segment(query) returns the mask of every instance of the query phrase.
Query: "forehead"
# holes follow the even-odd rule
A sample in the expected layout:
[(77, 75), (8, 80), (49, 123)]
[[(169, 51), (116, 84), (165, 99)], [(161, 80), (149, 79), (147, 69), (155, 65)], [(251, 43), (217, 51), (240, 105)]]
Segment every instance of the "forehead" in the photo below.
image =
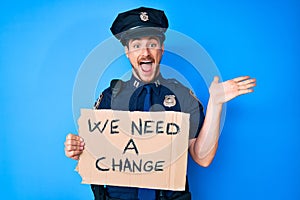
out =
[(130, 44), (134, 42), (146, 42), (150, 41), (152, 42), (156, 42), (160, 43), (160, 39), (158, 37), (154, 36), (146, 36), (142, 37), (139, 37), (130, 39), (128, 43)]

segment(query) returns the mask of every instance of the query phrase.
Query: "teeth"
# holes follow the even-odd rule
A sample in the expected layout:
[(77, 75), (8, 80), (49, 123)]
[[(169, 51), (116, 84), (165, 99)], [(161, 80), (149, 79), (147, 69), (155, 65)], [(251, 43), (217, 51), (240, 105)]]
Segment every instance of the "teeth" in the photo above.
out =
[(140, 64), (151, 64), (153, 62), (150, 61), (146, 61), (148, 62), (140, 62)]

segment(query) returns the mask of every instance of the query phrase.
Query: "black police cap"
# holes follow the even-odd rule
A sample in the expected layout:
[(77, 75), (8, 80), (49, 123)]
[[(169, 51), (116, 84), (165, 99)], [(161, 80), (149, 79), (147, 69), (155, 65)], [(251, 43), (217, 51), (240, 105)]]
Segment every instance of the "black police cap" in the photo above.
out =
[(113, 34), (117, 39), (121, 41), (124, 46), (127, 40), (138, 37), (147, 36), (156, 36), (160, 37), (163, 42), (165, 38), (164, 34), (168, 27), (168, 20), (164, 12), (164, 11), (151, 8), (141, 7), (136, 9), (130, 10), (119, 14), (113, 23), (110, 29)]

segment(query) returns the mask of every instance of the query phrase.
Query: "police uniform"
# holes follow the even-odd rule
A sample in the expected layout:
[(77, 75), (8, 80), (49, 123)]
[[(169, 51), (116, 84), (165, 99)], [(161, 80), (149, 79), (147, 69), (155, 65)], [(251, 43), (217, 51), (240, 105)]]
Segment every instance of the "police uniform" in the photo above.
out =
[[(113, 80), (110, 85), (110, 87), (104, 90), (94, 105), (95, 109), (109, 109), (127, 111), (143, 111), (145, 98), (147, 92), (146, 87), (150, 87), (151, 93), (151, 106), (150, 111), (176, 111), (190, 114), (190, 128), (189, 139), (196, 138), (202, 126), (204, 119), (203, 107), (190, 90), (174, 79), (166, 79), (160, 74), (150, 83), (144, 83), (132, 75), (131, 79), (125, 82), (118, 80)], [(150, 8), (139, 8), (125, 12), (118, 15), (111, 28), (112, 33), (120, 40), (123, 45), (126, 45), (127, 40), (133, 37), (137, 37), (153, 35), (158, 36), (163, 42), (165, 38), (164, 33), (168, 27), (168, 21), (163, 11)], [(96, 199), (115, 199), (138, 200), (138, 188), (132, 187), (104, 186), (91, 185)], [(189, 191), (181, 192), (156, 190), (156, 199), (173, 199), (181, 196)]]

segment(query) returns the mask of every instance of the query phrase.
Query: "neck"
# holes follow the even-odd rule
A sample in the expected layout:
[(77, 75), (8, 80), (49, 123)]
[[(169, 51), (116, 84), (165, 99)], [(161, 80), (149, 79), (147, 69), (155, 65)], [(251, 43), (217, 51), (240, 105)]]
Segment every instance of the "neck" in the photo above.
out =
[(132, 75), (135, 79), (144, 84), (153, 83), (158, 80), (159, 76), (160, 78), (160, 73), (157, 74), (152, 80), (148, 81), (144, 81), (139, 77), (137, 75), (133, 69)]

